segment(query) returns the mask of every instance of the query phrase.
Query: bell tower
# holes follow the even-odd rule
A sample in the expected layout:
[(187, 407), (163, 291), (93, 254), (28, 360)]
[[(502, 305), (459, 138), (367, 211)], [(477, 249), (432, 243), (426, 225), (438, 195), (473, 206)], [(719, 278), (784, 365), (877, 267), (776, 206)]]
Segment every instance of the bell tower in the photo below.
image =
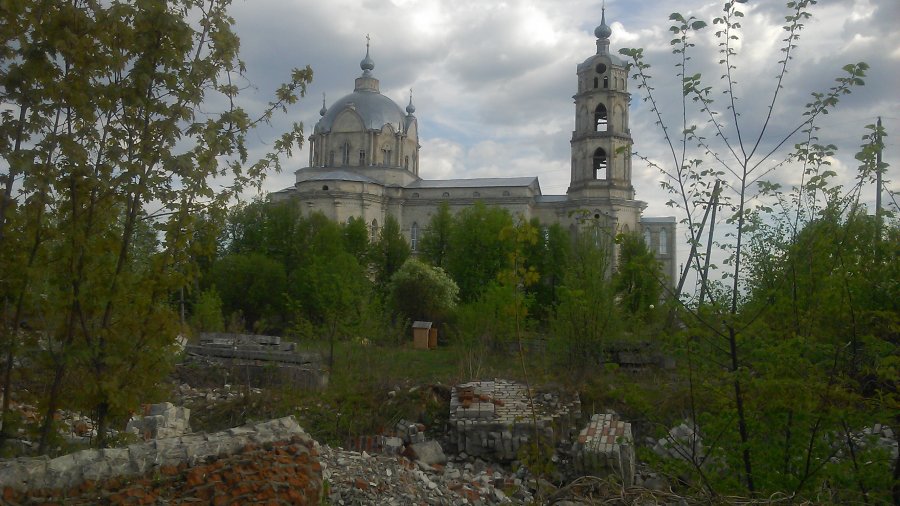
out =
[(576, 123), (571, 142), (571, 176), (568, 194), (572, 196), (605, 197), (634, 199), (634, 191), (631, 181), (631, 148), (632, 140), (628, 123), (628, 108), (630, 95), (627, 91), (627, 67), (623, 60), (609, 52), (609, 37), (612, 31), (606, 23), (604, 7), (600, 25), (595, 30), (597, 52), (577, 67), (578, 89), (574, 97), (576, 108)]

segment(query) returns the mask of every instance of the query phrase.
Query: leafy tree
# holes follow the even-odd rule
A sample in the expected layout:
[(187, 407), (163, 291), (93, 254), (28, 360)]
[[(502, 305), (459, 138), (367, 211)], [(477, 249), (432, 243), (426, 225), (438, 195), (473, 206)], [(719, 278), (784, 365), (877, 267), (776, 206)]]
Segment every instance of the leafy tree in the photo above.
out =
[(395, 217), (388, 215), (383, 226), (380, 231), (378, 239), (371, 247), (371, 257), (377, 284), (381, 290), (386, 290), (393, 274), (399, 270), (410, 254), (410, 248), (401, 232), (399, 223)]
[[(814, 379), (809, 389), (831, 391), (834, 377), (824, 363), (816, 364), (821, 376), (804, 369), (803, 345), (793, 350), (802, 359), (792, 372), (779, 367), (774, 355), (761, 352), (760, 340), (771, 337), (754, 334), (746, 321), (765, 316), (744, 314), (743, 297), (747, 290), (749, 236), (777, 199), (764, 184), (760, 195), (754, 195), (754, 186), (765, 174), (775, 174), (791, 161), (804, 177), (803, 187), (816, 193), (807, 183), (822, 183), (817, 170), (826, 163), (832, 147), (818, 144), (818, 119), (835, 107), (841, 97), (862, 83), (868, 65), (860, 63), (844, 66), (845, 74), (826, 92), (814, 93), (801, 119), (778, 121), (784, 134), (773, 131), (798, 34), (812, 15), (813, 0), (788, 1), (781, 52), (766, 115), (759, 125), (751, 125), (738, 98), (735, 74), (742, 42), (742, 1), (728, 0), (721, 14), (712, 20), (719, 53), (721, 87), (712, 86), (695, 68), (692, 60), (699, 32), (708, 26), (705, 21), (675, 13), (671, 15), (676, 72), (683, 95), (678, 107), (679, 128), (671, 128), (649, 76), (649, 68), (640, 49), (624, 49), (619, 52), (630, 59), (634, 77), (657, 118), (671, 155), (671, 164), (657, 164), (674, 199), (669, 203), (681, 209), (692, 249), (677, 286), (681, 287), (691, 269), (701, 274), (701, 286), (710, 286), (698, 252), (705, 224), (697, 213), (719, 203), (731, 207), (729, 240), (720, 242), (728, 252), (727, 285), (722, 298), (699, 307), (683, 306), (689, 331), (681, 345), (686, 354), (691, 397), (690, 417), (708, 425), (704, 428), (725, 451), (719, 456), (727, 473), (713, 473), (694, 460), (694, 469), (709, 493), (743, 491), (753, 494), (781, 489), (791, 469), (768, 460), (773, 454), (768, 430), (775, 420), (764, 417), (761, 402), (768, 401), (777, 389), (766, 390), (767, 380), (802, 371)], [(822, 467), (812, 467), (813, 448), (821, 439), (820, 425), (814, 423), (805, 427), (807, 465), (793, 485), (796, 492), (806, 489)], [(703, 137), (700, 121), (714, 129), (715, 136)], [(703, 382), (695, 382), (694, 369), (704, 367)], [(791, 154), (780, 151), (793, 140), (797, 148)], [(801, 408), (806, 414), (816, 410), (809, 403)], [(795, 211), (802, 211), (803, 196), (794, 205)], [(791, 430), (788, 440), (796, 441), (799, 435)], [(786, 443), (787, 454), (797, 450)], [(790, 410), (782, 410), (785, 419), (791, 416)], [(716, 374), (705, 366), (714, 364)], [(734, 470), (741, 470), (737, 481)]]
[(229, 255), (217, 261), (212, 267), (208, 281), (221, 297), (222, 306), (226, 314), (241, 312), (250, 330), (265, 331), (273, 324), (280, 325), (285, 319), (287, 284), (287, 275), (282, 264), (277, 261), (259, 253)]
[(444, 321), (456, 306), (459, 288), (453, 280), (439, 267), (432, 267), (413, 258), (409, 258), (403, 265), (391, 278), (388, 292), (390, 300), (394, 308), (412, 320)]
[[(249, 163), (244, 141), (248, 132), (302, 95), (312, 71), (298, 69), (257, 120), (234, 104), (239, 89), (229, 83), (242, 69), (225, 1), (214, 1), (207, 5), (185, 0), (151, 0), (133, 3), (17, 2), (4, 6), (0, 31), (0, 101), (13, 107), (4, 109), (0, 140), (4, 181), (0, 209), (0, 259), (0, 279), (17, 281), (0, 285), (3, 306), (16, 308), (3, 314), (2, 342), (13, 350), (16, 329), (26, 317), (40, 319), (51, 364), (40, 448), (45, 452), (54, 414), (64, 401), (71, 408), (97, 413), (98, 444), (104, 447), (110, 417), (125, 413), (137, 403), (139, 394), (166, 372), (164, 357), (178, 330), (168, 322), (178, 322), (169, 304), (172, 294), (187, 286), (197, 271), (191, 267), (190, 245), (204, 221), (194, 218), (204, 209), (212, 213), (248, 184), (257, 184), (267, 169), (278, 169), (278, 153), (287, 153), (302, 137), (299, 127), (276, 141), (273, 153), (256, 163)], [(80, 379), (82, 395), (64, 399), (62, 390), (70, 373)], [(142, 224), (150, 224), (160, 243), (154, 248), (140, 240)], [(234, 181), (221, 191), (210, 186), (211, 178), (227, 171)], [(4, 398), (9, 399), (10, 383), (4, 382)], [(212, 105), (214, 101), (227, 107), (218, 113)], [(41, 272), (33, 269), (41, 259)]]
[(656, 313), (655, 307), (659, 304), (662, 292), (662, 276), (660, 264), (644, 242), (641, 236), (633, 234), (621, 234), (615, 238), (619, 246), (619, 260), (616, 272), (613, 278), (614, 290), (620, 302), (620, 306), (629, 314), (641, 320), (645, 321), (651, 314)]
[(497, 207), (488, 207), (478, 201), (476, 204), (459, 212), (454, 219), (450, 229), (449, 244), (445, 257), (447, 271), (459, 285), (461, 301), (471, 301), (477, 299), (488, 284), (496, 280), (498, 275), (507, 264), (509, 252), (513, 249), (511, 237), (501, 237), (501, 233), (504, 229), (513, 225), (512, 218), (507, 210)]
[(595, 365), (603, 359), (604, 347), (620, 335), (622, 320), (616, 307), (610, 272), (612, 240), (599, 230), (599, 224), (590, 223), (585, 231), (577, 235), (571, 256), (571, 261), (567, 264), (559, 291), (559, 303), (550, 322), (551, 344), (567, 365), (578, 371)]
[(221, 332), (225, 330), (223, 314), (223, 303), (214, 287), (201, 292), (194, 304), (191, 320), (191, 324), (197, 331), (204, 332)]
[(423, 232), (420, 249), (424, 258), (436, 267), (447, 268), (446, 262), (448, 253), (450, 246), (450, 236), (454, 218), (450, 211), (449, 206), (446, 202), (442, 202), (438, 208), (437, 213), (432, 216), (427, 229)]
[(349, 219), (343, 228), (343, 232), (345, 241), (345, 249), (355, 257), (361, 263), (365, 262), (369, 254), (369, 234), (367, 226), (364, 220), (358, 217), (354, 217)]

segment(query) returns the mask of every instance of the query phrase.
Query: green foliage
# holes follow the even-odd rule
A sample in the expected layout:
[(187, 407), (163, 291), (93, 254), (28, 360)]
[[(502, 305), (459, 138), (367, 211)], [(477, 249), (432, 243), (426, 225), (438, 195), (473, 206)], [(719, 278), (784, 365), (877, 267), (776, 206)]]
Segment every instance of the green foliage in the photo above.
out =
[(658, 314), (657, 308), (661, 300), (663, 281), (660, 263), (638, 234), (621, 234), (616, 237), (616, 242), (619, 246), (619, 255), (618, 266), (613, 277), (614, 290), (619, 302), (620, 307), (628, 314), (639, 321), (646, 323), (652, 315)]
[(616, 309), (614, 294), (610, 279), (611, 241), (604, 235), (598, 235), (590, 231), (577, 235), (570, 261), (563, 275), (563, 281), (559, 293), (560, 301), (550, 321), (551, 348), (561, 361), (578, 370), (591, 369), (605, 359), (604, 347), (620, 335), (622, 318)]
[(386, 290), (391, 278), (402, 266), (410, 254), (410, 248), (402, 234), (397, 219), (389, 215), (386, 219), (384, 225), (380, 231), (378, 239), (371, 247), (371, 256), (377, 285), (381, 290)]
[[(97, 414), (99, 446), (105, 446), (108, 421), (132, 409), (166, 371), (168, 349), (178, 331), (178, 319), (169, 306), (173, 294), (190, 287), (199, 270), (191, 255), (200, 253), (209, 222), (198, 215), (219, 216), (229, 200), (248, 185), (258, 185), (266, 170), (279, 168), (279, 154), (287, 154), (303, 140), (299, 125), (276, 141), (272, 152), (255, 162), (248, 160), (245, 140), (250, 131), (303, 94), (312, 74), (311, 69), (296, 70), (257, 119), (235, 105), (237, 89), (229, 84), (243, 72), (225, 1), (202, 6), (192, 1), (151, 0), (127, 3), (14, 2), (4, 6), (1, 34), (0, 99), (6, 105), (0, 123), (0, 165), (5, 168), (0, 206), (0, 305), (14, 310), (3, 313), (0, 341), (11, 346), (23, 320), (41, 321), (49, 382), (41, 449), (46, 450), (54, 411), (63, 406)], [(222, 190), (213, 178), (227, 173), (233, 177)], [(63, 395), (64, 386), (78, 381), (78, 395)], [(4, 375), (4, 398), (10, 398), (10, 375)]]
[(194, 329), (199, 332), (223, 332), (225, 329), (223, 314), (223, 303), (218, 293), (215, 288), (211, 288), (200, 293), (194, 304), (191, 320), (191, 324)]
[(421, 320), (438, 322), (445, 321), (452, 310), (456, 307), (459, 289), (455, 282), (439, 267), (432, 267), (413, 258), (409, 258), (403, 265), (391, 278), (388, 293), (393, 308), (412, 320)]
[(432, 217), (427, 228), (422, 235), (420, 249), (422, 256), (434, 266), (446, 269), (447, 265), (447, 257), (450, 246), (451, 228), (452, 230), (454, 218), (449, 209), (449, 205), (445, 202), (442, 202), (437, 211)]
[(497, 207), (488, 207), (478, 201), (476, 204), (459, 212), (453, 221), (450, 228), (448, 249), (445, 254), (446, 269), (460, 287), (460, 299), (466, 302), (476, 300), (507, 264), (507, 255), (512, 249), (512, 241), (508, 238), (501, 238), (501, 231), (513, 225), (512, 218), (507, 210)]
[(287, 284), (287, 275), (282, 264), (260, 253), (229, 255), (215, 262), (212, 267), (207, 281), (217, 290), (222, 301), (223, 309), (227, 315), (240, 311), (250, 328), (245, 330), (255, 329), (261, 333), (265, 332), (269, 323), (280, 325), (285, 319)]

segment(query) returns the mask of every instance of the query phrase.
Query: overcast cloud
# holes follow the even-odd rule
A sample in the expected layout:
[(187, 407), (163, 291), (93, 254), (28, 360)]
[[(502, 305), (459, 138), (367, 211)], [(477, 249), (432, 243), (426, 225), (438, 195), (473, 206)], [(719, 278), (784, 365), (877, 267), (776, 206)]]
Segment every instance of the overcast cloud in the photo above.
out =
[[(257, 89), (250, 96), (263, 102), (293, 67), (312, 66), (315, 76), (307, 96), (286, 121), (273, 125), (272, 136), (291, 121), (303, 121), (308, 133), (316, 122), (323, 92), (328, 104), (351, 91), (365, 52), (365, 34), (372, 35), (371, 54), (383, 93), (404, 107), (412, 87), (420, 126), (421, 176), (427, 179), (459, 177), (539, 176), (543, 194), (565, 194), (569, 176), (569, 142), (574, 123), (575, 66), (595, 52), (593, 29), (600, 22), (601, 0), (246, 0), (235, 3), (233, 11), (250, 80)], [(820, 0), (801, 34), (771, 127), (772, 135), (789, 131), (796, 125), (812, 91), (826, 91), (845, 64), (866, 61), (871, 67), (864, 87), (856, 90), (821, 122), (820, 141), (840, 147), (834, 166), (847, 179), (858, 165), (853, 158), (865, 126), (881, 115), (889, 133), (884, 160), (891, 164), (889, 179), (900, 165), (897, 144), (900, 102), (900, 3), (896, 0)], [(612, 26), (611, 49), (643, 46), (667, 120), (679, 119), (681, 97), (670, 52), (669, 14), (674, 10), (709, 21), (721, 12), (722, 0), (608, 0), (607, 21)], [(743, 7), (746, 13), (737, 59), (738, 103), (745, 137), (754, 137), (766, 115), (781, 57), (784, 15), (783, 1), (749, 0)], [(643, 96), (632, 81), (631, 127), (636, 151), (660, 162), (672, 160)], [(678, 214), (664, 204), (670, 198), (659, 188), (660, 174), (635, 160), (633, 179), (639, 198), (649, 203), (645, 216)], [(695, 58), (690, 63), (690, 73), (702, 72), (708, 85), (719, 86), (714, 30), (710, 25), (698, 38)], [(306, 147), (285, 164), (286, 172), (269, 177), (264, 189), (271, 192), (293, 184), (293, 171), (307, 165)], [(785, 169), (773, 178), (790, 183), (796, 180), (796, 170)], [(263, 132), (257, 151), (265, 150), (266, 140)], [(874, 202), (874, 188), (866, 195)]]

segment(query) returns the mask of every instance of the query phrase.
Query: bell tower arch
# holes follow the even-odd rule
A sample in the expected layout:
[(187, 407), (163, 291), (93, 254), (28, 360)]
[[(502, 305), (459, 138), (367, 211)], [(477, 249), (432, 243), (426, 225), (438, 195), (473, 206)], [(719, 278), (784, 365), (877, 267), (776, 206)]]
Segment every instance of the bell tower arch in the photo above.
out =
[(595, 30), (597, 53), (577, 66), (578, 89), (574, 97), (576, 108), (576, 120), (571, 142), (571, 176), (568, 194), (597, 193), (593, 190), (601, 190), (611, 196), (627, 199), (634, 199), (634, 192), (631, 180), (631, 147), (632, 141), (628, 120), (628, 107), (630, 96), (627, 90), (627, 67), (624, 61), (609, 51), (611, 28), (606, 24), (604, 7), (601, 23)]

